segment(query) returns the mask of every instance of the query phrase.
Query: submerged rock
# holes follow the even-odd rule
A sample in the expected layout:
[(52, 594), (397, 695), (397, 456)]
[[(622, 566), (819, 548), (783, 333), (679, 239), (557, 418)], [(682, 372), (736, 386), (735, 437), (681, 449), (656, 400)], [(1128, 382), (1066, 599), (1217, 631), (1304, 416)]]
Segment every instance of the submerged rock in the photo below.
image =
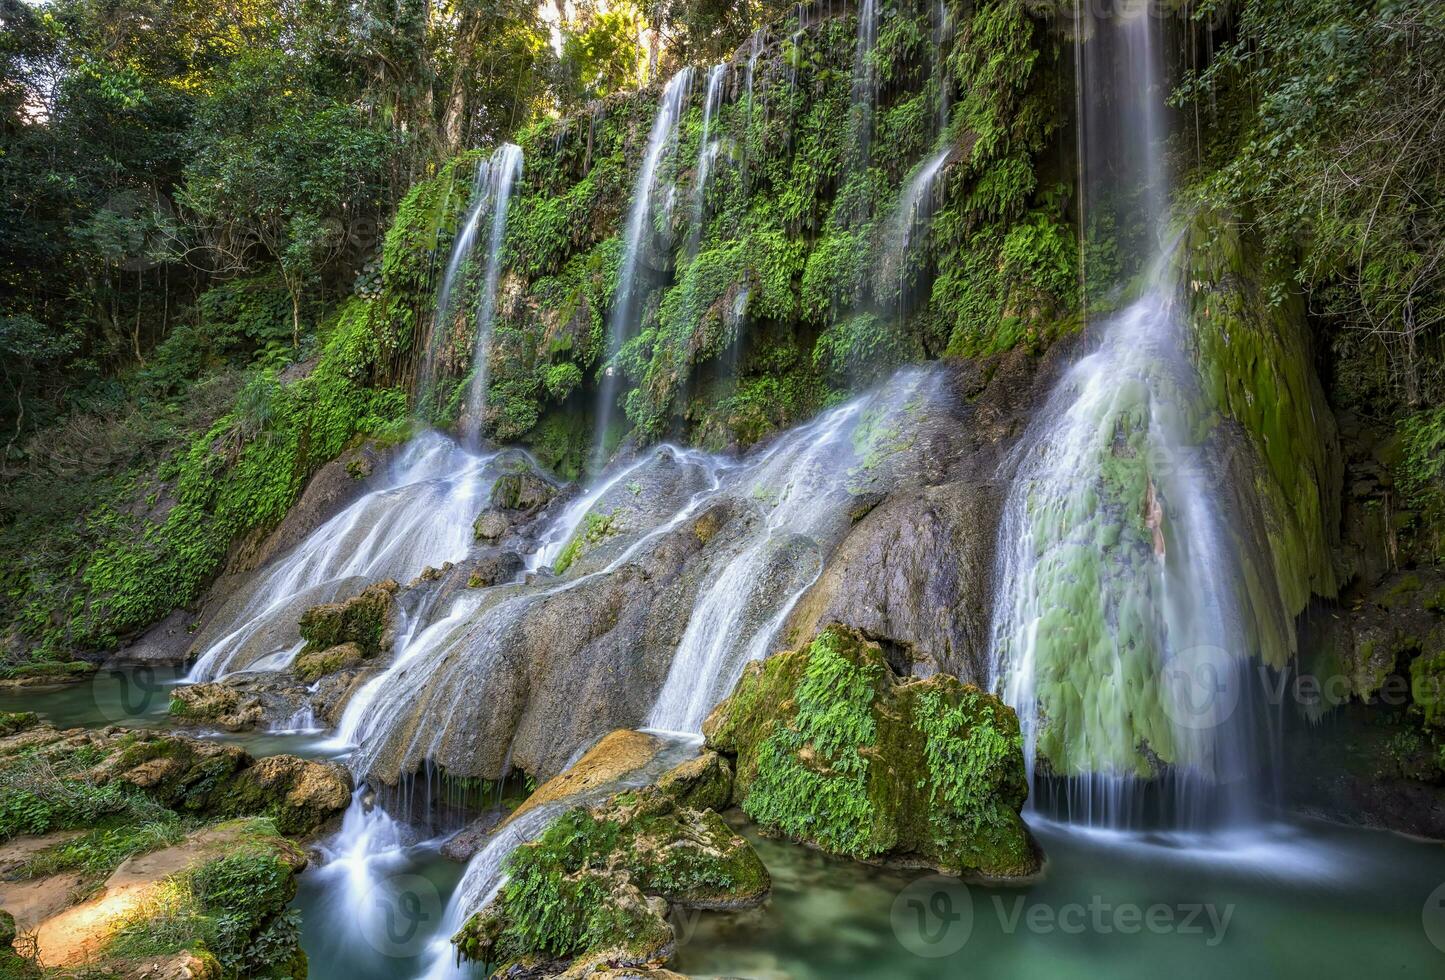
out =
[(942, 673), (927, 680), (899, 680), (880, 646), (845, 628), (831, 625), (806, 646), (750, 665), (732, 696), (718, 707), (704, 726), (708, 746), (736, 760), (731, 799), (764, 829), (845, 857), (932, 867), (944, 872), (999, 878), (1024, 878), (1040, 870), (1040, 854), (1019, 814), (1028, 792), (1019, 727), (1014, 711), (992, 695)]
[(537, 841), (520, 846), (508, 860), (508, 879), (490, 905), (471, 917), (453, 940), (464, 959), (504, 965), (497, 973), (516, 967), (546, 974), (587, 975), (599, 967), (637, 967), (666, 961), (676, 944), (667, 916), (671, 906), (700, 909), (732, 909), (761, 904), (771, 889), (771, 879), (754, 850), (714, 812), (685, 808), (657, 788), (620, 792), (594, 808), (576, 808), (557, 818)]

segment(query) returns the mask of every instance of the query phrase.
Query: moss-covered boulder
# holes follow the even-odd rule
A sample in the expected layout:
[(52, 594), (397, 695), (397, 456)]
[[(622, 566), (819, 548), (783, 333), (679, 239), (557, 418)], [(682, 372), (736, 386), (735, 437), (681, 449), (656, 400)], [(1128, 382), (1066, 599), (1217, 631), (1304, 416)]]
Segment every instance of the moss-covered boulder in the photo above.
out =
[(895, 676), (881, 648), (853, 631), (831, 625), (803, 647), (750, 665), (730, 698), (719, 706), (703, 727), (709, 747), (736, 760), (732, 800), (763, 828), (832, 853), (863, 860), (892, 860), (977, 876), (1014, 878), (1032, 875), (1040, 869), (1040, 855), (1019, 814), (1028, 792), (1018, 721), (1012, 709), (995, 697), (947, 675), (905, 680)]
[(688, 809), (655, 788), (619, 793), (594, 808), (575, 807), (552, 822), (540, 838), (517, 849), (508, 860), (508, 880), (491, 904), (471, 917), (453, 940), (463, 958), (486, 963), (504, 974), (511, 965), (584, 975), (600, 965), (625, 967), (664, 962), (671, 954), (676, 939), (666, 917), (672, 905), (698, 909), (731, 909), (755, 905), (765, 900), (772, 883), (752, 847), (714, 812)]
[(160, 978), (272, 977), (304, 980), (307, 960), (300, 948), (297, 922), (287, 909), (296, 891), (298, 873), (308, 864), (304, 852), (280, 835), (270, 820), (252, 819), (224, 823), (192, 833), (166, 848), (130, 857), (111, 873), (93, 897), (67, 906), (28, 924), (43, 965), (82, 975)]
[(339, 644), (326, 650), (306, 651), (298, 656), (292, 667), (292, 671), (298, 679), (306, 683), (311, 683), (325, 676), (357, 665), (365, 659), (365, 655), (360, 645), (353, 642)]
[(358, 595), (344, 601), (313, 606), (302, 614), (300, 621), (301, 636), (306, 642), (302, 655), (329, 650), (343, 644), (356, 644), (364, 657), (370, 657), (390, 647), (393, 603), (399, 587), (395, 581), (388, 580), (369, 587)]

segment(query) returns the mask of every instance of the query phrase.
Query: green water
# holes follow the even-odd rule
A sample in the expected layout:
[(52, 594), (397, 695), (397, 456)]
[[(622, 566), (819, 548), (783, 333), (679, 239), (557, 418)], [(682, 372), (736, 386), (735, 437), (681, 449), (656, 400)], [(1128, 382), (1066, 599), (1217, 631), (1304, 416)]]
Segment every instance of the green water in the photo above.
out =
[(86, 681), (60, 686), (0, 690), (0, 711), (32, 711), (58, 728), (101, 728), (108, 725), (173, 730), (201, 737), (214, 738), (242, 746), (254, 756), (262, 756), (287, 753), (309, 758), (324, 758), (335, 754), (322, 733), (301, 734), (260, 731), (233, 733), (174, 725), (168, 714), (171, 690), (180, 684), (184, 672), (178, 668), (141, 668), (118, 671), (101, 671)]
[(769, 906), (733, 916), (705, 915), (679, 921), (682, 943), (672, 968), (684, 973), (762, 978), (884, 977), (1141, 978), (1411, 977), (1445, 976), (1445, 954), (1429, 937), (1445, 945), (1445, 847), (1388, 834), (1314, 825), (1282, 825), (1224, 838), (1145, 838), (1093, 833), (1043, 823), (1034, 829), (1050, 860), (1043, 880), (1020, 888), (990, 888), (919, 874), (868, 868), (744, 832), (754, 843), (775, 879)]

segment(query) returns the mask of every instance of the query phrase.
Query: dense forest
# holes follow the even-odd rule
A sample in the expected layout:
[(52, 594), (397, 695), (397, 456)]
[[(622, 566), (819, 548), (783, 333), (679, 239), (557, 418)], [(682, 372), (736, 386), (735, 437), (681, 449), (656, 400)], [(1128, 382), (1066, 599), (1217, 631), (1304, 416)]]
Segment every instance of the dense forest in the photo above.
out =
[[(1226, 797), (1194, 786), (1271, 782), (1281, 810), (1440, 838), (1445, 830), (1445, 365), (1445, 7), (1430, 0), (541, 0), (0, 0), (0, 682), (19, 693), (161, 664), (188, 671), (164, 708), (177, 725), (243, 732), (332, 729), (352, 753), (325, 775), (259, 750), (219, 769), (203, 739), (89, 732), (84, 765), (2, 706), (0, 756), (30, 769), (0, 777), (0, 843), (23, 834), (145, 822), (170, 829), (109, 862), (224, 825), (266, 860), (196, 889), (195, 922), (226, 915), (225, 888), (264, 893), (270, 905), (233, 935), (189, 936), (221, 957), (217, 977), (262, 975), (268, 942), (301, 957), (291, 912), (302, 837), (387, 810), (398, 824), (455, 832), (493, 795), (512, 816), (546, 812), (496, 891), (469, 865), (448, 920), (461, 955), (487, 964), (661, 966), (675, 934), (654, 908), (742, 908), (767, 895), (773, 843), (747, 843), (721, 813), (835, 856), (993, 879), (1031, 878), (1043, 865), (1025, 799), (1064, 820), (1121, 827), (1120, 808), (1219, 811)], [(1248, 779), (1172, 714), (1165, 676), (1178, 655), (1222, 647), (1258, 668), (1263, 691), (1316, 682), (1325, 693), (1250, 722)], [(25, 781), (45, 772), (110, 772), (74, 814)], [(609, 770), (648, 731), (707, 737), (702, 761), (683, 762), (671, 742), (630, 769)], [(556, 816), (591, 748), (614, 796)], [(382, 502), (449, 479), (466, 485), (392, 507)], [(176, 771), (149, 785), (135, 773), (163, 755)], [(620, 934), (647, 955), (603, 957)], [(669, 685), (695, 670), (691, 699)]]

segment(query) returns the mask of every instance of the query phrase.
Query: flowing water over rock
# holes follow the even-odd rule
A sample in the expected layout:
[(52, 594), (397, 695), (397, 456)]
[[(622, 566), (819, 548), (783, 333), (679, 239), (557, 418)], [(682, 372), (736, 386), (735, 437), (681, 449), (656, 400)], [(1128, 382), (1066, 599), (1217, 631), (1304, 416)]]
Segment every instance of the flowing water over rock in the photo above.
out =
[(211, 680), (238, 670), (277, 670), (286, 667), (302, 645), (295, 625), (306, 608), (357, 592), (372, 583), (389, 578), (405, 582), (425, 568), (464, 557), (472, 540), (471, 522), (481, 507), (496, 475), (487, 466), (497, 454), (471, 454), (443, 435), (427, 432), (412, 441), (392, 465), (382, 487), (366, 494), (321, 526), (292, 551), (257, 572), (228, 599), (199, 640), (202, 653), (186, 679), (193, 683)]
[[(1136, 779), (1153, 779), (1172, 766), (1181, 797), (1171, 811), (1183, 825), (1198, 825), (1224, 785), (1240, 783), (1248, 777), (1251, 711), (1244, 695), (1245, 667), (1236, 559), (1224, 534), (1217, 472), (1211, 472), (1199, 436), (1206, 421), (1194, 367), (1181, 352), (1178, 321), (1166, 297), (1154, 290), (1104, 326), (1100, 347), (1073, 366), (1017, 451), (1018, 467), (1000, 531), (999, 602), (996, 608), (993, 684), (1019, 712), (1028, 758), (1080, 783), (1065, 803), (1069, 816), (1088, 823), (1131, 824), (1138, 816), (1131, 790)], [(1196, 689), (1204, 677), (1214, 678), (1217, 690)]]
[[(1211, 410), (1188, 352), (1187, 329), (1157, 240), (1168, 208), (1161, 143), (1165, 130), (1158, 18), (1140, 7), (1109, 15), (1079, 14), (1075, 24), (1081, 122), (1079, 179), (1085, 240), (1126, 210), (1142, 232), (1125, 246), (1127, 256), (1149, 273), (1144, 295), (1094, 328), (1097, 347), (1069, 371), (1015, 452), (1013, 482), (1001, 527), (991, 683), (1019, 713), (1030, 761), (1037, 773), (1067, 779), (1057, 804), (1068, 819), (1107, 826), (1137, 826), (1144, 818), (1146, 791), (1164, 790), (1150, 819), (1185, 827), (1251, 817), (1250, 772), (1261, 763), (1258, 714), (1252, 696), (1249, 635), (1242, 625), (1254, 619), (1238, 541), (1228, 536), (1230, 474), (1210, 461)], [(1267, 542), (1243, 542), (1244, 547), (1267, 550)]]

